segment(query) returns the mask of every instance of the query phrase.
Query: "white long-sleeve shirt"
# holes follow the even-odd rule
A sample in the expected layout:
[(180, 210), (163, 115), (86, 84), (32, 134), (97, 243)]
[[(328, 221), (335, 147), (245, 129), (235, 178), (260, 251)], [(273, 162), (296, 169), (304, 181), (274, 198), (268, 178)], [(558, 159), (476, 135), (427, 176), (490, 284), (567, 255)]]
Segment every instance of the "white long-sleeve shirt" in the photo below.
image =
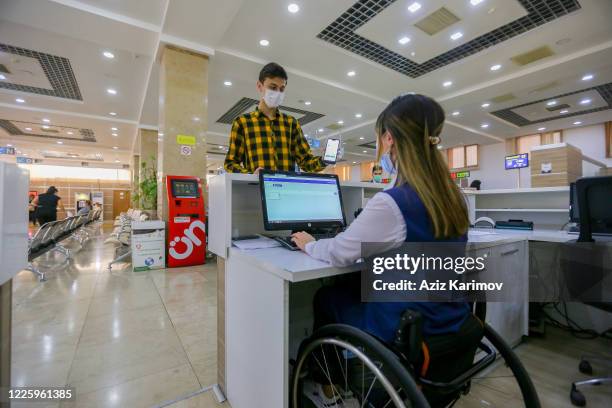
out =
[(305, 252), (314, 258), (328, 262), (335, 266), (344, 266), (352, 264), (362, 257), (367, 257), (374, 254), (362, 253), (361, 242), (367, 242), (388, 243), (388, 245), (377, 246), (376, 252), (386, 251), (400, 246), (406, 240), (406, 225), (402, 214), (396, 203), (390, 195), (382, 192), (371, 198), (361, 213), (350, 225), (345, 231), (330, 239), (323, 239), (306, 244)]

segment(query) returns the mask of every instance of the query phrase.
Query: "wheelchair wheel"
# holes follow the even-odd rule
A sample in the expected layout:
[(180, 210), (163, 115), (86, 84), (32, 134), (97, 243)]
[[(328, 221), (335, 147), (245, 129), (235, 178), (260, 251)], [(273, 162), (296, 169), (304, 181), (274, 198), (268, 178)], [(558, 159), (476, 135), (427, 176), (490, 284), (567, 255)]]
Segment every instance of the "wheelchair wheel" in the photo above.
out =
[(402, 408), (406, 407), (429, 408), (429, 404), (417, 386), (409, 372), (396, 355), (377, 339), (358, 329), (347, 325), (333, 324), (322, 327), (301, 345), (291, 383), (290, 398), (292, 408), (304, 408), (308, 406), (308, 398), (304, 394), (305, 383), (312, 380), (324, 386), (331, 395), (325, 396), (336, 401), (346, 408), (355, 407), (380, 408), (393, 407)]

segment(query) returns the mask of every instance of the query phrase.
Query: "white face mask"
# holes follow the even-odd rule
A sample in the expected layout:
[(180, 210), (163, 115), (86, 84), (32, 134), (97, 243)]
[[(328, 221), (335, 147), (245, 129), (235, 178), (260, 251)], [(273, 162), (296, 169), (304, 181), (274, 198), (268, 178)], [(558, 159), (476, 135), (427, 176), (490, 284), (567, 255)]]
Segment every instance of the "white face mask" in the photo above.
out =
[(264, 101), (268, 107), (273, 108), (280, 106), (283, 102), (285, 94), (284, 92), (276, 91), (268, 89), (265, 89), (264, 97)]

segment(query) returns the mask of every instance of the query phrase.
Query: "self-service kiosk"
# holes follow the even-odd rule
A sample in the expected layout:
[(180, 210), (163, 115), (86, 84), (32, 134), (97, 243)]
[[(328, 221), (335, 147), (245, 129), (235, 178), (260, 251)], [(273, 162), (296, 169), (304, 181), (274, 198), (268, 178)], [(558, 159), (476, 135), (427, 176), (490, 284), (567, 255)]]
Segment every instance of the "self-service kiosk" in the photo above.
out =
[(206, 251), (205, 210), (200, 178), (188, 176), (166, 176), (166, 182), (168, 201), (168, 254), (167, 259), (168, 267), (177, 267), (204, 264)]

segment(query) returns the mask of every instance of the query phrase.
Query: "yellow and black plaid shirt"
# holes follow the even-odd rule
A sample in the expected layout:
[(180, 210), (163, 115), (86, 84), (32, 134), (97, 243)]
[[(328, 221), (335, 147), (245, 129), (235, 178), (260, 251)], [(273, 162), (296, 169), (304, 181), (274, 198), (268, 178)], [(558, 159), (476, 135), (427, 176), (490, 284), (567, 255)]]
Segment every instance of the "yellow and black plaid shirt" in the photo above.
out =
[(224, 167), (227, 172), (253, 173), (259, 167), (272, 170), (294, 171), (296, 162), (302, 170), (309, 172), (321, 171), (325, 166), (320, 157), (313, 156), (298, 121), (294, 117), (284, 114), (279, 111), (274, 119), (269, 119), (261, 110), (257, 109), (235, 119), (232, 126), (229, 148), (225, 158)]

